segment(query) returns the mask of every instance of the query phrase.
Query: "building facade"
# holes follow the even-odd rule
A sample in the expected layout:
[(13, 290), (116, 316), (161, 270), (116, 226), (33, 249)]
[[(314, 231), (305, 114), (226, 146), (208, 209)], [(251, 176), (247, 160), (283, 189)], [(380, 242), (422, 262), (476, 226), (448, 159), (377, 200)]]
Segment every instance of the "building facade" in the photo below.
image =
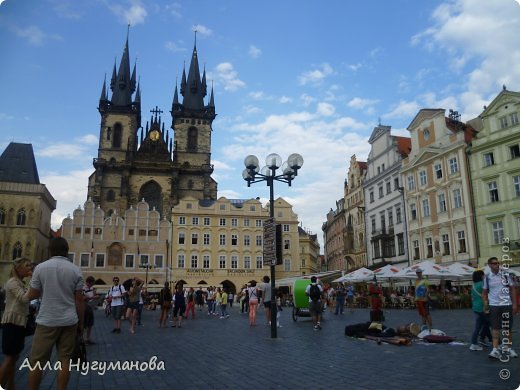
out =
[(373, 131), (369, 140), (371, 148), (367, 161), (367, 173), (363, 185), (365, 204), (367, 240), (367, 267), (377, 268), (389, 264), (408, 266), (408, 254), (406, 242), (407, 238), (407, 228), (404, 217), (404, 199), (400, 171), (403, 158), (407, 157), (410, 152), (411, 144), (410, 138), (391, 135), (391, 127), (379, 124)]
[(475, 207), (475, 217), (479, 247), (478, 265), (482, 266), (487, 263), (488, 258), (494, 256), (511, 265), (520, 266), (520, 126), (519, 122), (520, 110), (520, 93), (508, 91), (505, 87), (484, 110), (480, 116), (482, 123), (481, 128), (468, 149)]
[(357, 161), (356, 155), (352, 155), (350, 160), (350, 164), (346, 180), (344, 182), (345, 216), (345, 224), (346, 229), (344, 241), (345, 259), (345, 268), (337, 268), (347, 272), (363, 267), (367, 266), (366, 234), (365, 223), (365, 200), (363, 186), (367, 170), (367, 163), (362, 161)]
[(454, 262), (473, 263), (477, 255), (477, 245), (475, 237), (474, 220), (470, 178), (470, 170), (466, 154), (466, 148), (473, 139), (476, 132), (472, 127), (460, 121), (456, 113), (450, 111), (450, 117), (445, 117), (445, 109), (421, 109), (408, 127), (411, 135), (411, 152), (402, 162), (401, 172), (404, 188), (409, 237), (408, 246), (412, 262), (429, 259), (438, 263), (448, 264)]
[(336, 202), (336, 210), (331, 209), (327, 215), (327, 221), (323, 223), (322, 228), (324, 239), (324, 252), (327, 270), (347, 270), (347, 264), (345, 256), (345, 248), (346, 226), (344, 203), (346, 199), (342, 198)]
[(34, 262), (38, 263), (48, 258), (48, 247), (51, 236), (50, 224), (52, 211), (56, 208), (56, 201), (45, 186), (40, 182), (32, 145), (11, 142), (0, 157), (0, 261), (1, 265), (0, 284), (7, 280), (10, 269), (10, 261), (18, 257), (24, 256)]
[(298, 227), (299, 239), (300, 261), (300, 267), (298, 275), (305, 275), (317, 273), (321, 271), (319, 260), (320, 250), (320, 246), (317, 237), (317, 235)]

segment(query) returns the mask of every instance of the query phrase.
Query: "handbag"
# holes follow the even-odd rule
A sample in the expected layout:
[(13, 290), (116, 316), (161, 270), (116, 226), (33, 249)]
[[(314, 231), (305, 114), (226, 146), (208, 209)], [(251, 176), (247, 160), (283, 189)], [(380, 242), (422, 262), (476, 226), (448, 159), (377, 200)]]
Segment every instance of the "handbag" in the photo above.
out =
[(86, 346), (81, 331), (76, 334), (74, 350), (71, 359), (72, 361), (82, 363), (87, 361)]
[(25, 327), (25, 334), (24, 332), (25, 337), (31, 336), (34, 335), (36, 328), (36, 318), (33, 307), (29, 309), (29, 314), (27, 317), (27, 321)]

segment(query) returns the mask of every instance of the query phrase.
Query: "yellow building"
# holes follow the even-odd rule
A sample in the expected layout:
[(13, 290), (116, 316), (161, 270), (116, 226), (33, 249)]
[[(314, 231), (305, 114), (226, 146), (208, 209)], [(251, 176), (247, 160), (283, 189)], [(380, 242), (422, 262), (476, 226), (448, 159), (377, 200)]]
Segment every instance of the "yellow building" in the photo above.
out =
[[(270, 276), (270, 266), (263, 266), (263, 223), (269, 216), (269, 206), (263, 207), (258, 199), (242, 200), (232, 200), (222, 197), (215, 201), (199, 200), (192, 197), (187, 197), (180, 200), (179, 204), (172, 208), (172, 225), (173, 229), (171, 266), (174, 281), (182, 280), (189, 286), (221, 285), (233, 292), (237, 291), (245, 284), (252, 280), (261, 281), (264, 275)], [(275, 222), (282, 225), (282, 264), (276, 266), (276, 279), (300, 275), (298, 218), (289, 203), (279, 197), (275, 202)]]
[(10, 143), (6, 149), (0, 157), (0, 281), (1, 285), (6, 281), (10, 268), (10, 261), (18, 257), (24, 256), (35, 262), (40, 262), (48, 258), (48, 247), (51, 234), (50, 224), (52, 211), (56, 208), (56, 201), (50, 193), (44, 184), (40, 183), (33, 151), (32, 144)]
[(321, 270), (319, 259), (320, 251), (320, 246), (317, 237), (317, 235), (307, 231), (300, 227), (298, 227), (299, 235), (300, 261), (300, 270), (299, 275), (305, 275), (317, 273)]

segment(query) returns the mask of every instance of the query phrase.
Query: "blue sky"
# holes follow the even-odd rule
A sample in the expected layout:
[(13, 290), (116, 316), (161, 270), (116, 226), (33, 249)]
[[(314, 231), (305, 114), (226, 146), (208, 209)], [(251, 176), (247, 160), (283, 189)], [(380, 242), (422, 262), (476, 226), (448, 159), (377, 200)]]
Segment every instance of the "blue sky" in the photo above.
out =
[(97, 106), (105, 73), (109, 79), (115, 61), (119, 64), (130, 22), (129, 44), (131, 62), (136, 61), (142, 95), (143, 127), (156, 105), (164, 111), (163, 120), (168, 123), (174, 88), (186, 61), (189, 66), (196, 28), (200, 66), (206, 66), (209, 84), (213, 82), (217, 117), (214, 122), (212, 157), (220, 197), (268, 199), (268, 188), (259, 183), (248, 188), (241, 176), (245, 156), (255, 153), (261, 161), (272, 151), (286, 159), (293, 151), (301, 154), (306, 162), (292, 186), (275, 183), (275, 196), (282, 196), (292, 204), (304, 227), (322, 238), (321, 227), (329, 210), (341, 196), (351, 154), (364, 161), (369, 151), (368, 137), (379, 122), (391, 126), (395, 135), (408, 135), (406, 128), (420, 108), (441, 108), (459, 110), (464, 121), (478, 116), (505, 84), (509, 90), (520, 91), (520, 6), (516, 0), (424, 0), (364, 1), (332, 0), (320, 2), (303, 0), (230, 1), (44, 0), (0, 0), (0, 150), (10, 142), (33, 143), (41, 181), (59, 202), (51, 222), (56, 229), (64, 217), (86, 201), (87, 178), (93, 171), (92, 160), (97, 154), (100, 119)]

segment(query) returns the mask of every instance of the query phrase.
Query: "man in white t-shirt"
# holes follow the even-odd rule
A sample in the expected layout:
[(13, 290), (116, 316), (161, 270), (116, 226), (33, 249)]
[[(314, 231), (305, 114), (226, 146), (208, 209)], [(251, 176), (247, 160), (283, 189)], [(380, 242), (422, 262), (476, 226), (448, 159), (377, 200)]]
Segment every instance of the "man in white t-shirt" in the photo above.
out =
[(119, 277), (114, 277), (113, 280), (114, 285), (110, 289), (108, 292), (108, 295), (111, 299), (111, 310), (115, 325), (114, 330), (113, 328), (112, 333), (121, 333), (121, 319), (124, 309), (124, 299), (126, 291), (123, 285), (119, 284)]
[(321, 330), (321, 326), (320, 322), (321, 314), (323, 309), (322, 304), (323, 293), (323, 289), (321, 285), (317, 283), (317, 279), (314, 275), (311, 278), (311, 284), (307, 286), (305, 293), (309, 298), (309, 311), (313, 320), (314, 330)]

